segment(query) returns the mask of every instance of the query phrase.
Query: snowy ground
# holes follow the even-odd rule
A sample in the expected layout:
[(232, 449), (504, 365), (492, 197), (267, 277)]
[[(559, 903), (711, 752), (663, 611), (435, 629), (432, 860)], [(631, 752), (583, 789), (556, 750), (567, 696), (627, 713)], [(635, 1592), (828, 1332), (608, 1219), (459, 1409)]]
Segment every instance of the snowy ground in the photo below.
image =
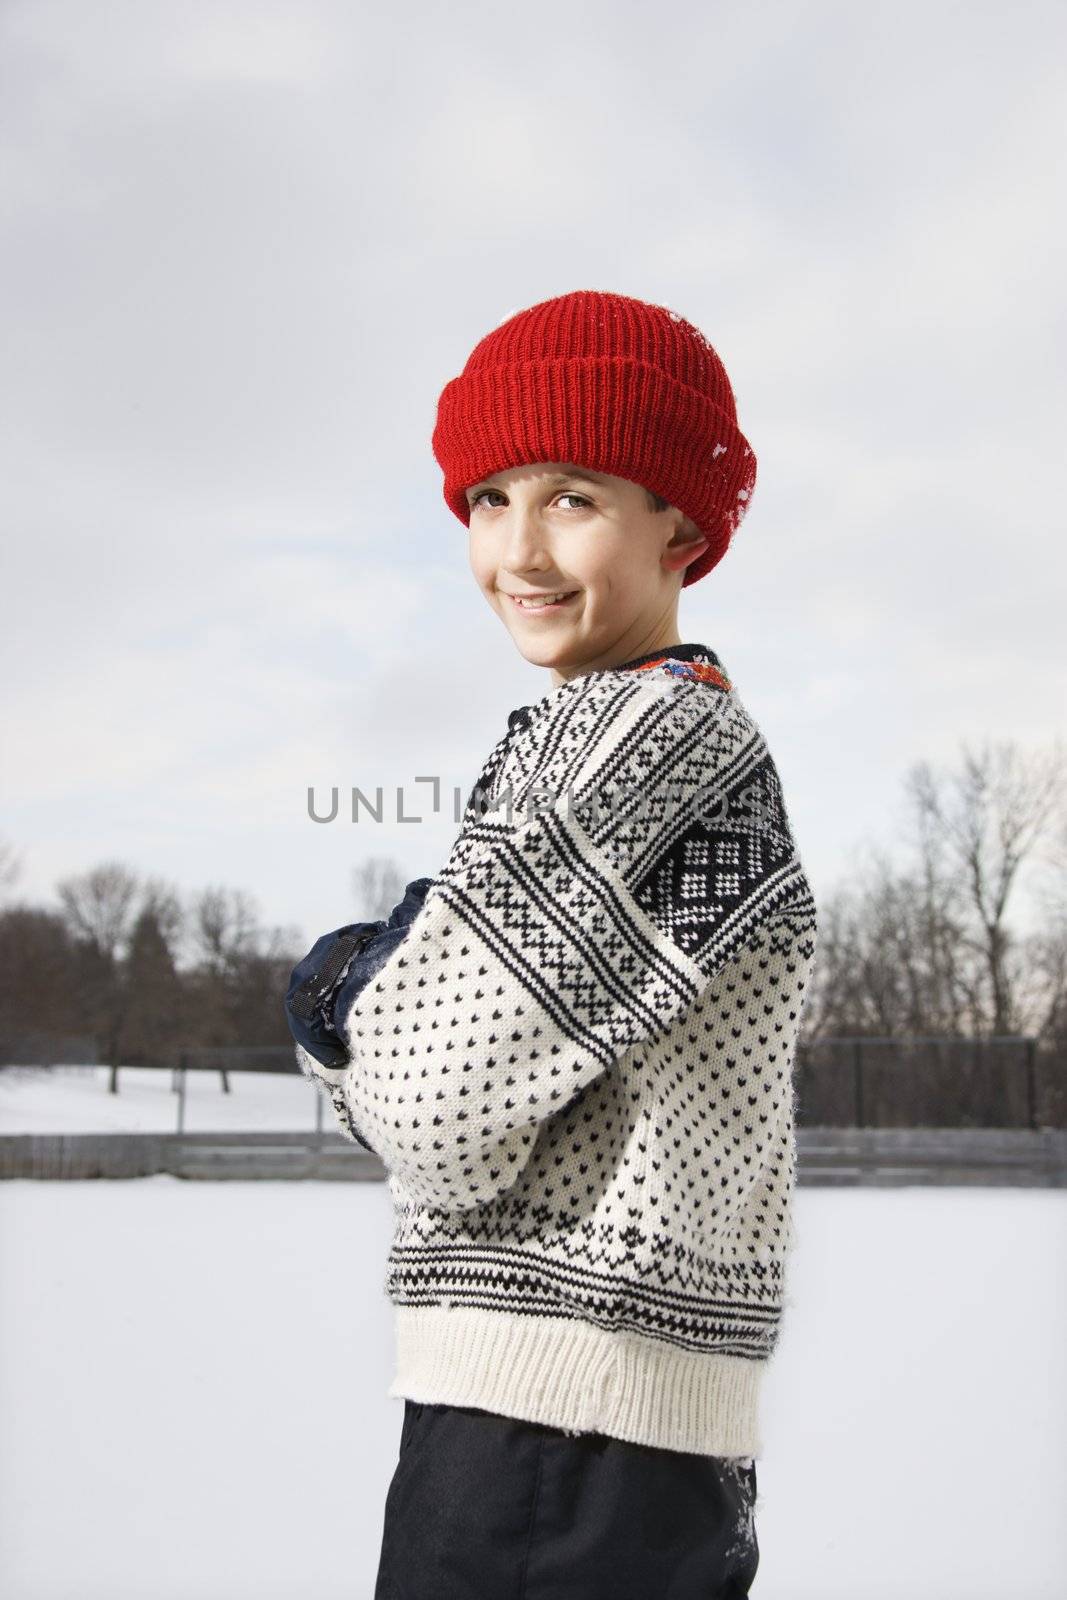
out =
[[(0, 1186), (0, 1416), (0, 1593), (7, 1600), (371, 1600), (383, 1505), (395, 1460), (403, 1403), (384, 1397), (392, 1362), (392, 1320), (382, 1285), (392, 1215), (384, 1184), (192, 1182), (162, 1176), (121, 1182), (9, 1182)], [(1067, 1404), (1067, 1193), (1058, 1190), (800, 1189), (795, 1200), (798, 1236), (785, 1329), (764, 1390), (765, 1452), (759, 1463), (757, 1600), (1060, 1600), (1067, 1591), (1067, 1454), (1062, 1443)], [(83, 1115), (56, 1077), (36, 1085), (38, 1132), (51, 1094), (55, 1125)], [(11, 1128), (20, 1087), (6, 1084), (0, 1128)], [(304, 1084), (282, 1082), (263, 1092), (296, 1090), (300, 1127), (308, 1111)]]
[[(108, 1092), (108, 1068), (72, 1066), (48, 1069), (19, 1068), (0, 1070), (0, 1133), (123, 1132), (166, 1133), (177, 1131), (178, 1099), (170, 1071), (127, 1067), (120, 1068), (118, 1093)], [(269, 1131), (312, 1129), (315, 1125), (317, 1090), (300, 1074), (230, 1073), (230, 1093), (223, 1092), (218, 1072), (191, 1071), (186, 1074), (185, 1130), (189, 1132), (226, 1131), (237, 1129)]]

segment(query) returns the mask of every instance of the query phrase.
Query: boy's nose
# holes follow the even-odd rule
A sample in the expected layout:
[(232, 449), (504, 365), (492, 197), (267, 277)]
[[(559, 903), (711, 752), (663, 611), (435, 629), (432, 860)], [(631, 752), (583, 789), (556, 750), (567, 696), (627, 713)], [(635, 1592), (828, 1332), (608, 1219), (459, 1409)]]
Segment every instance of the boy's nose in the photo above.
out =
[(544, 551), (544, 531), (538, 512), (533, 508), (526, 510), (518, 506), (511, 508), (507, 518), (503, 543), (511, 570), (518, 570), (533, 563)]

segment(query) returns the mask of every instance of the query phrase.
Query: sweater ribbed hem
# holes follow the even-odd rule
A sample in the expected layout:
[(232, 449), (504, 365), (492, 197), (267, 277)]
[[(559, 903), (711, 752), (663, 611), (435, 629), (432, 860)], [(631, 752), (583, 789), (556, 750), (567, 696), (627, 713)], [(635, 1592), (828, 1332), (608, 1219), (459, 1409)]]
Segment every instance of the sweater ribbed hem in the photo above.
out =
[(758, 1458), (762, 1448), (759, 1433), (759, 1392), (767, 1361), (705, 1352), (692, 1352), (629, 1332), (613, 1332), (582, 1321), (434, 1305), (396, 1307), (397, 1345), (395, 1375), (387, 1394), (425, 1403), (467, 1406), (565, 1429), (600, 1433), (652, 1447), (704, 1455)]

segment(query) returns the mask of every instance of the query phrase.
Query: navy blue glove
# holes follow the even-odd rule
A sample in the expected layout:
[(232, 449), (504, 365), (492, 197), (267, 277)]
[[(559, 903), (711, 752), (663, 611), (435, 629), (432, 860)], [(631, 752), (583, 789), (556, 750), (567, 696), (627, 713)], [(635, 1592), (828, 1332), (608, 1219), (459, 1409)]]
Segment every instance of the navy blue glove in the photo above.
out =
[(308, 953), (293, 969), (285, 1000), (287, 1022), (294, 1039), (321, 1064), (332, 1068), (346, 1064), (347, 1054), (333, 1024), (333, 1003), (336, 992), (348, 970), (353, 955), (385, 926), (383, 921), (351, 924), (320, 937)]
[(349, 1058), (337, 1025), (369, 979), (377, 972), (404, 938), (434, 880), (428, 877), (409, 882), (403, 897), (385, 920), (352, 923), (322, 936), (293, 970), (285, 1001), (287, 1020), (293, 1038), (322, 1066), (333, 1068), (344, 1065)]
[(428, 876), (409, 883), (401, 900), (393, 909), (384, 925), (370, 939), (361, 942), (334, 994), (332, 1016), (334, 1026), (337, 1031), (364, 987), (388, 960), (395, 950), (405, 939), (411, 924), (417, 915), (434, 880)]

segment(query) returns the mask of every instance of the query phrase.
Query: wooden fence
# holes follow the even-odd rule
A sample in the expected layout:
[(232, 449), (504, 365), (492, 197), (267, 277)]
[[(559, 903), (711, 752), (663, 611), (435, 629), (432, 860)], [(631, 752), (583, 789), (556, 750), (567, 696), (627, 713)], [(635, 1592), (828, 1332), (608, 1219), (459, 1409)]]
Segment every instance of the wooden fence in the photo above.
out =
[(1013, 1036), (980, 1040), (933, 1038), (828, 1038), (800, 1043), (794, 1071), (798, 1103), (798, 1125), (817, 1127), (896, 1128), (1067, 1128), (1067, 1045), (1045, 1046), (1030, 1038)]
[[(963, 1183), (1067, 1186), (1067, 1052), (1014, 1037), (992, 1040), (839, 1038), (801, 1042), (796, 1061), (798, 1180), (801, 1184)], [(378, 1158), (361, 1150), (324, 1123), (324, 1098), (308, 1088), (315, 1127), (284, 1133), (245, 1132), (195, 1133), (185, 1128), (186, 1080), (189, 1071), (217, 1071), (224, 1094), (235, 1071), (299, 1073), (291, 1046), (188, 1048), (170, 1069), (177, 1098), (174, 1133), (124, 1134), (0, 1135), (0, 1178), (134, 1178), (160, 1172), (187, 1178), (381, 1180), (386, 1172)]]
[[(161, 1172), (187, 1179), (382, 1181), (386, 1171), (381, 1161), (332, 1131), (324, 1134), (235, 1132), (168, 1134), (65, 1134), (0, 1136), (0, 1178), (60, 1179), (137, 1178)], [(800, 1127), (797, 1132), (799, 1185), (899, 1186), (908, 1184), (1067, 1187), (1067, 1131), (1015, 1129), (864, 1129)]]

